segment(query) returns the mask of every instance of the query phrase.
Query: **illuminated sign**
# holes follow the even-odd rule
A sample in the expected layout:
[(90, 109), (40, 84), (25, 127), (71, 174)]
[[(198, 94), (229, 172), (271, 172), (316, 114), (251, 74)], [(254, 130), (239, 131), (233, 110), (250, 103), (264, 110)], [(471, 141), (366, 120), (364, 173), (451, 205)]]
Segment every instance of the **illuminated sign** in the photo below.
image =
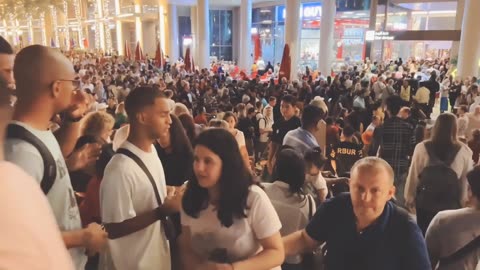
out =
[(366, 31), (365, 38), (366, 41), (383, 40), (394, 40), (394, 36), (390, 35), (390, 32), (384, 31), (377, 32), (375, 31)]
[[(318, 19), (321, 17), (322, 13), (322, 7), (320, 3), (306, 3), (301, 6), (300, 11), (300, 18), (309, 19)], [(285, 6), (278, 6), (277, 13), (277, 21), (284, 21), (286, 17), (286, 10)]]

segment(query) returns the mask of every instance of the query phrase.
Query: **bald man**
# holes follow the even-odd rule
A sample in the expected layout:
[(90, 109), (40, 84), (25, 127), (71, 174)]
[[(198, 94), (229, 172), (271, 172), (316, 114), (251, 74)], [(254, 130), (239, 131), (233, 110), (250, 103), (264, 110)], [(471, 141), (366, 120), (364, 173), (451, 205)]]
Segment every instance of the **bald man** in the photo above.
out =
[(425, 242), (419, 228), (406, 212), (390, 201), (396, 192), (393, 183), (394, 174), (392, 169), (386, 161), (375, 157), (367, 157), (356, 162), (351, 170), (350, 193), (342, 194), (322, 204), (308, 225), (305, 230), (296, 232), (284, 238), (286, 255), (294, 255), (313, 250), (325, 242), (327, 249), (326, 262), (327, 269), (344, 270), (354, 269), (359, 270), (430, 270), (431, 268)]
[[(62, 125), (69, 138), (76, 138), (72, 135), (78, 134), (79, 121), (87, 109), (83, 94), (78, 91), (79, 82), (75, 78), (75, 73), (72, 65), (67, 58), (55, 50), (39, 45), (33, 45), (25, 48), (17, 54), (14, 65), (14, 75), (18, 100), (14, 111), (12, 124), (22, 127), (42, 141), (56, 162), (56, 177), (51, 188), (47, 194), (47, 198), (53, 211), (58, 226), (62, 232), (62, 236), (66, 246), (69, 250), (76, 269), (84, 269), (86, 261), (85, 247), (89, 253), (94, 253), (102, 249), (106, 242), (106, 234), (98, 224), (90, 224), (86, 229), (82, 229), (80, 217), (68, 170), (76, 170), (75, 165), (87, 163), (85, 155), (92, 152), (72, 153), (66, 163), (64, 158), (67, 154), (63, 151), (53, 133), (49, 130), (50, 120), (59, 113), (64, 113), (66, 120)], [(19, 166), (40, 183), (44, 174), (44, 162), (38, 149), (31, 144), (22, 140), (8, 138), (5, 144), (5, 158)]]

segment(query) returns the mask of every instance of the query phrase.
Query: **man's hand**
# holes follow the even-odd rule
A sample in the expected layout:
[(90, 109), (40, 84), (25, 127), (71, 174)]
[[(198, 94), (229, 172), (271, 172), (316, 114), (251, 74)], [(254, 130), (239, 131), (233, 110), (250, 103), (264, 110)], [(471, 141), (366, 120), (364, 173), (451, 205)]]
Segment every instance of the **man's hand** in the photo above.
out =
[(181, 208), (182, 202), (183, 192), (173, 191), (171, 189), (171, 193), (167, 195), (163, 203), (160, 207), (161, 211), (166, 215), (170, 215), (179, 212)]
[(72, 119), (76, 119), (82, 117), (87, 113), (90, 108), (92, 103), (94, 102), (94, 98), (90, 95), (83, 91), (82, 91), (77, 90), (72, 98), (72, 102), (70, 106), (66, 111), (67, 116), (71, 118)]
[(84, 237), (84, 246), (87, 250), (88, 255), (91, 256), (95, 255), (97, 253), (102, 251), (105, 247), (107, 243), (108, 234), (101, 225), (100, 225), (96, 223), (90, 223), (85, 230)]
[(68, 170), (72, 172), (82, 169), (94, 164), (100, 155), (102, 146), (96, 143), (92, 144), (87, 144), (79, 149), (74, 151), (66, 160)]

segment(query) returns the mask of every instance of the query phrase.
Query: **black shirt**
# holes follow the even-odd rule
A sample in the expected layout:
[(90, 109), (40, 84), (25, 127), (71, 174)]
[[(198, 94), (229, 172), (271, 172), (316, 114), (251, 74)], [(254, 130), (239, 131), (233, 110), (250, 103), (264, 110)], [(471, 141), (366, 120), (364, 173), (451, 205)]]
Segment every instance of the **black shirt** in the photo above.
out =
[(283, 144), (283, 140), (286, 134), (290, 131), (296, 129), (301, 126), (301, 120), (297, 117), (295, 116), (293, 117), (287, 121), (283, 118), (273, 124), (272, 129), (273, 129), (272, 138), (272, 142), (282, 145)]
[(157, 143), (154, 144), (158, 155), (162, 163), (165, 175), (166, 184), (169, 186), (180, 186), (184, 184), (184, 182), (191, 179), (193, 172), (193, 153), (185, 149), (184, 149), (178, 153), (173, 152), (169, 153)]
[(337, 175), (341, 176), (346, 174), (350, 172), (350, 170), (356, 161), (357, 161), (363, 157), (362, 146), (358, 144), (351, 142), (344, 141), (338, 143), (334, 145), (331, 151), (330, 156), (331, 159), (336, 161)]
[(326, 242), (327, 253), (326, 258), (326, 269), (341, 270), (431, 270), (429, 258), (424, 238), (419, 228), (409, 215), (391, 202), (387, 202), (381, 215), (376, 222), (359, 233), (356, 228), (356, 220), (350, 195), (348, 192), (322, 203), (306, 228), (306, 233), (313, 239), (319, 242)]
[(255, 124), (254, 124), (250, 118), (246, 117), (244, 118), (239, 118), (239, 120), (237, 126), (238, 130), (242, 131), (244, 134), (245, 139), (253, 139), (254, 135)]

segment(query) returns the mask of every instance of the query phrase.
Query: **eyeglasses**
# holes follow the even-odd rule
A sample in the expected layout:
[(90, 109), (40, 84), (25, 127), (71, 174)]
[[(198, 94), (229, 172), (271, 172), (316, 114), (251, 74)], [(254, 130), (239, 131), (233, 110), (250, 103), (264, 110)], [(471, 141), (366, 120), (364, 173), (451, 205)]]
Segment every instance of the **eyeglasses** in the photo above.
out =
[(71, 80), (64, 79), (60, 79), (55, 81), (64, 82), (71, 82), (73, 87), (74, 87), (75, 90), (79, 90), (80, 89), (81, 81), (77, 79)]

